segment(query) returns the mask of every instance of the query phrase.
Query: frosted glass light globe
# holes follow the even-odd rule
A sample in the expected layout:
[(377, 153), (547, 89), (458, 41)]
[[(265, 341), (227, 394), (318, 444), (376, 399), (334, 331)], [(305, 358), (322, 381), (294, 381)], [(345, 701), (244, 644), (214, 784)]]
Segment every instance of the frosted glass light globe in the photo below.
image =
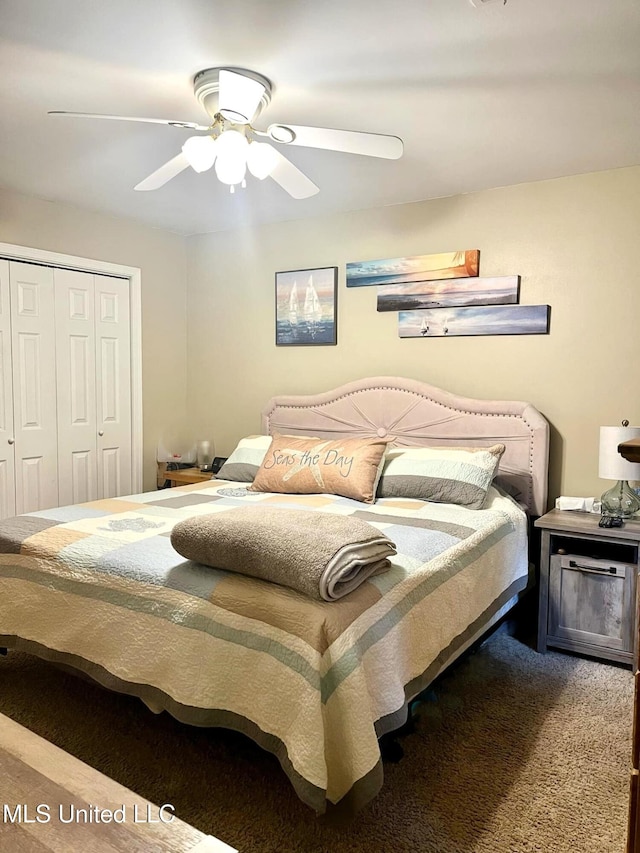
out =
[(231, 185), (241, 183), (245, 176), (246, 172), (248, 142), (245, 135), (235, 130), (225, 130), (218, 138), (216, 143), (217, 155), (215, 166), (216, 174), (221, 182)]
[(247, 166), (252, 175), (261, 180), (269, 176), (277, 164), (278, 158), (278, 154), (274, 148), (268, 144), (264, 143), (251, 142), (248, 149), (247, 158)]
[(192, 136), (186, 140), (182, 147), (182, 151), (189, 164), (195, 171), (200, 173), (209, 169), (213, 166), (217, 155), (217, 142), (210, 136)]

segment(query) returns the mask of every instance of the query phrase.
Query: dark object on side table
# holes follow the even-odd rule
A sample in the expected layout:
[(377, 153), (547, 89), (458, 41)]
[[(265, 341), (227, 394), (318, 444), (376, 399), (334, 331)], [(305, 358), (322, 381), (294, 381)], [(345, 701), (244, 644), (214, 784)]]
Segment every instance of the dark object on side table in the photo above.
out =
[(599, 527), (604, 528), (618, 528), (623, 526), (624, 521), (621, 517), (617, 516), (602, 515), (599, 522)]

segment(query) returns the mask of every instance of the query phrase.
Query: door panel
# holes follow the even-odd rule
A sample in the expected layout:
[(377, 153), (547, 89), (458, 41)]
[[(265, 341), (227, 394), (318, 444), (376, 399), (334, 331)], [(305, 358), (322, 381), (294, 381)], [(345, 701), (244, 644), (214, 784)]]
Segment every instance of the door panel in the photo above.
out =
[(9, 272), (11, 303), (12, 373), (14, 398), (17, 402), (15, 417), (15, 473), (16, 493), (15, 510), (18, 514), (58, 506), (57, 424), (56, 405), (56, 387), (53, 272), (52, 268), (10, 261)]
[(94, 292), (94, 274), (61, 269), (55, 269), (55, 287), (57, 371), (59, 498), (61, 505), (90, 501), (98, 498), (97, 473), (96, 369), (95, 347)]
[(98, 495), (105, 498), (129, 494), (132, 488), (131, 465), (131, 386), (129, 284), (127, 280), (95, 275), (96, 323), (98, 462)]
[(10, 309), (9, 262), (0, 258), (0, 518), (10, 517), (15, 514), (15, 493), (14, 444), (9, 442), (14, 440), (13, 415), (13, 394), (11, 364), (11, 326)]
[(100, 377), (102, 412), (103, 423), (117, 424), (119, 420), (118, 405), (120, 401), (119, 388), (120, 381), (119, 370), (119, 353), (120, 343), (117, 338), (103, 336), (100, 341), (101, 348), (100, 359), (101, 370)]
[(22, 508), (19, 512), (33, 512), (43, 508), (43, 501), (44, 501), (41, 484), (45, 476), (43, 472), (44, 464), (43, 456), (36, 456), (28, 458), (21, 455)]
[(71, 455), (71, 484), (74, 503), (81, 503), (94, 500), (96, 491), (96, 454), (85, 451), (73, 451)]
[(20, 387), (20, 397), (18, 410), (19, 418), (19, 423), (22, 429), (43, 429), (43, 424), (41, 404), (42, 394), (42, 378), (40, 369), (41, 359), (41, 334), (35, 333), (19, 332), (17, 336), (19, 353), (18, 360), (23, 380)]
[(107, 498), (119, 496), (124, 493), (121, 490), (121, 464), (119, 447), (107, 447), (102, 450), (100, 462), (101, 466), (103, 497)]
[(89, 380), (92, 363), (94, 362), (92, 341), (89, 335), (76, 335), (69, 335), (68, 341), (69, 363), (69, 382), (70, 416), (69, 421), (72, 426), (90, 425), (95, 419), (94, 413), (90, 411), (91, 407), (91, 389), (94, 384), (93, 377)]

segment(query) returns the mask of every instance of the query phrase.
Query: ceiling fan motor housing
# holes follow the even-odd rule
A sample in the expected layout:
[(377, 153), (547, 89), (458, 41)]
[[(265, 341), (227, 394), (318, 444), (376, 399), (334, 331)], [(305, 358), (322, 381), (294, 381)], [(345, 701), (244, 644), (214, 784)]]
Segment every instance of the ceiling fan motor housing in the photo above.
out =
[(248, 118), (250, 122), (259, 116), (263, 109), (270, 104), (272, 92), (272, 84), (267, 78), (256, 72), (243, 68), (227, 66), (201, 70), (193, 79), (194, 93), (198, 101), (213, 120), (219, 110), (219, 74), (221, 70), (230, 71), (255, 80), (265, 88), (254, 115)]

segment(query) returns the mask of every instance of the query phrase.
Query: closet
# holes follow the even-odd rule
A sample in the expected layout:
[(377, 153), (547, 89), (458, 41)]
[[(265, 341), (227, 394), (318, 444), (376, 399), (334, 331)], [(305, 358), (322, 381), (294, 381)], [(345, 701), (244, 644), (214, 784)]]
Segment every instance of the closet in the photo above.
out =
[(131, 493), (132, 487), (131, 365), (129, 279), (17, 261), (0, 259), (0, 517)]

